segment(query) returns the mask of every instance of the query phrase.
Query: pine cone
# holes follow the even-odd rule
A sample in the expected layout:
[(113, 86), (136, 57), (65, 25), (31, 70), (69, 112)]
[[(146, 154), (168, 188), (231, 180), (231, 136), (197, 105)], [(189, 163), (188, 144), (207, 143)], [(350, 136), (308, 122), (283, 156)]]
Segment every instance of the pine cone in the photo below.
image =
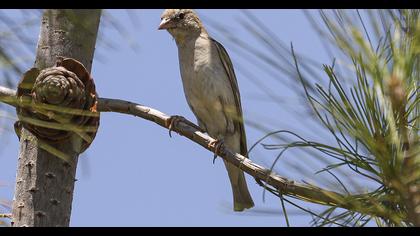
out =
[(56, 66), (39, 71), (37, 68), (33, 68), (26, 72), (19, 83), (17, 93), (18, 99), (22, 102), (23, 106), (17, 107), (17, 113), (20, 121), (25, 128), (44, 141), (54, 144), (61, 142), (70, 142), (73, 135), (77, 135), (82, 141), (73, 148), (77, 153), (81, 153), (87, 149), (96, 135), (97, 130), (99, 126), (99, 114), (96, 109), (97, 103), (97, 94), (95, 90), (94, 82), (89, 73), (81, 63), (73, 59), (60, 57), (57, 61)]

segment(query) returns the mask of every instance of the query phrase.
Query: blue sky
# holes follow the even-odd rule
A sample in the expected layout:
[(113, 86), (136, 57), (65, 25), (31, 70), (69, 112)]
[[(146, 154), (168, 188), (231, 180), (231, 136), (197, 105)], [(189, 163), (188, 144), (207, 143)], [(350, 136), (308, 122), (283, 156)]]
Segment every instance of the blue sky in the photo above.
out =
[[(286, 226), (279, 199), (267, 193), (263, 202), (262, 190), (251, 177), (247, 176), (248, 184), (256, 205), (255, 209), (242, 213), (232, 212), (232, 197), (227, 174), (220, 158), (212, 165), (212, 154), (178, 134), (170, 138), (166, 130), (148, 121), (130, 116), (113, 113), (102, 113), (100, 127), (94, 143), (80, 158), (77, 174), (72, 211), (71, 226)], [(181, 115), (195, 122), (194, 117), (185, 100), (179, 72), (176, 44), (167, 32), (157, 30), (163, 9), (149, 10), (135, 10), (135, 18), (123, 10), (107, 10), (121, 25), (126, 25), (126, 32), (122, 34), (101, 24), (101, 33), (104, 39), (117, 44), (116, 50), (99, 43), (95, 56), (92, 72), (100, 97), (117, 98), (144, 104), (171, 115)], [(305, 118), (289, 109), (303, 111), (294, 92), (283, 84), (284, 78), (279, 74), (278, 80), (274, 80), (261, 70), (234, 51), (232, 42), (220, 32), (208, 25), (207, 18), (229, 28), (232, 33), (259, 49), (265, 50), (261, 44), (244, 31), (238, 20), (245, 16), (238, 10), (197, 10), (210, 34), (225, 46), (234, 64), (240, 89), (245, 120), (265, 123), (273, 130), (286, 129), (295, 131), (313, 138), (320, 138), (316, 132), (312, 132)], [(322, 63), (330, 63), (317, 33), (313, 30), (301, 10), (250, 10), (285, 43), (293, 42), (295, 50)], [(13, 119), (1, 119), (7, 129), (0, 130), (0, 142), (2, 146), (0, 153), (0, 199), (13, 199), (13, 194), (19, 142), (12, 131)], [(279, 163), (275, 169), (279, 174), (299, 180), (314, 181), (318, 178), (312, 174), (318, 169), (309, 162), (292, 153), (287, 156), (289, 164)], [(283, 99), (283, 103), (275, 103), (237, 68), (243, 66), (258, 76), (258, 81), (273, 90)], [(312, 217), (287, 204), (291, 226), (308, 226)], [(250, 158), (268, 168), (277, 154), (258, 147)], [(249, 147), (266, 133), (247, 124), (246, 128)], [(30, 30), (35, 44), (38, 37), (39, 25)], [(306, 173), (298, 172), (293, 166), (301, 166)], [(30, 59), (27, 66), (31, 66), (34, 59)], [(13, 111), (7, 115), (14, 117)], [(305, 207), (314, 206), (301, 203)], [(10, 14), (15, 18), (19, 14)]]

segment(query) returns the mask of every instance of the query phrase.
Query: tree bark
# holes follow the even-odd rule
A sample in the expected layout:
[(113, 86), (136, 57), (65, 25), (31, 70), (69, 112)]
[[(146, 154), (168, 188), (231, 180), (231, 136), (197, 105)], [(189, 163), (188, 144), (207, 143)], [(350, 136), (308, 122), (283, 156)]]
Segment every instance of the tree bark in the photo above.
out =
[[(12, 209), (12, 226), (69, 226), (78, 155), (72, 148), (71, 142), (63, 143), (57, 147), (71, 157), (71, 161), (67, 163), (41, 148), (43, 146), (34, 134), (22, 127), (20, 142), (20, 151), (18, 159), (18, 166), (16, 180), (15, 194)], [(40, 35), (36, 54), (35, 67), (41, 70), (55, 65), (57, 56), (73, 58), (81, 62), (90, 73), (91, 69), (101, 12), (100, 10), (81, 10), (45, 10), (42, 19)]]

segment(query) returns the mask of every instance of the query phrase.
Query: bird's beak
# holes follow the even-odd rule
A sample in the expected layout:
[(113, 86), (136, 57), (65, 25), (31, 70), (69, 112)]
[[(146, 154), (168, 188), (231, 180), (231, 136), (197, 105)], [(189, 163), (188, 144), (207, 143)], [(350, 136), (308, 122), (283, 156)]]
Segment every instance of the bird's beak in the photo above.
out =
[(168, 18), (163, 18), (162, 21), (161, 21), (159, 26), (158, 29), (159, 30), (167, 29), (175, 26), (173, 22), (174, 21), (172, 21)]

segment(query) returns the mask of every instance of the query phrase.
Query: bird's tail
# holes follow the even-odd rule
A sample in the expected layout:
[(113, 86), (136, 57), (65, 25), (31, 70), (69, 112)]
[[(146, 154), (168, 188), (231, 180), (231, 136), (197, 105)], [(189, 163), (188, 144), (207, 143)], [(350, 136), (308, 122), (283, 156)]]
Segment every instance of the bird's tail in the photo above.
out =
[(252, 208), (254, 205), (254, 203), (248, 189), (245, 177), (243, 171), (238, 168), (235, 166), (225, 161), (225, 165), (228, 172), (228, 173), (232, 188), (234, 205), (234, 211), (242, 211), (245, 209)]

